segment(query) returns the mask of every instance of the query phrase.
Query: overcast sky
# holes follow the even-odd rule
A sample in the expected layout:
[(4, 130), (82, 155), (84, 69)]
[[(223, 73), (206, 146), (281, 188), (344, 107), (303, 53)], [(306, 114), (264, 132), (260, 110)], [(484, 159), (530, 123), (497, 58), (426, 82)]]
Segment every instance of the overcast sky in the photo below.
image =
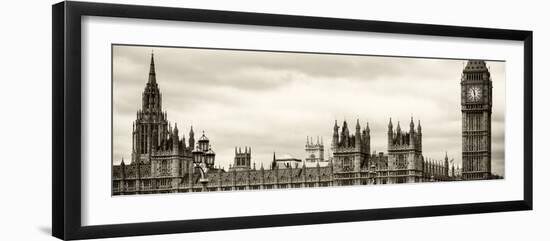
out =
[[(329, 153), (334, 121), (338, 120), (340, 127), (344, 119), (354, 128), (358, 118), (363, 128), (368, 121), (371, 129), (371, 151), (387, 152), (387, 127), (390, 116), (395, 126), (399, 120), (403, 129), (408, 130), (411, 114), (416, 122), (421, 119), (423, 135), (423, 156), (442, 160), (446, 151), (457, 166), (461, 164), (460, 78), (465, 60), (456, 60), (317, 54), (281, 53), (269, 52), (123, 46), (114, 46), (113, 51), (113, 162), (118, 164), (123, 156), (126, 161), (131, 159), (131, 132), (137, 109), (141, 108), (141, 96), (148, 78), (151, 51), (154, 50), (157, 81), (163, 97), (162, 105), (172, 125), (177, 122), (180, 133), (184, 133), (187, 141), (190, 125), (194, 127), (196, 141), (205, 130), (216, 153), (216, 165), (220, 164), (227, 168), (233, 161), (235, 146), (251, 146), (253, 162), (268, 164), (272, 159), (273, 151), (279, 156), (288, 155), (302, 159), (306, 158), (304, 147), (307, 136), (321, 136), (325, 145), (325, 156)], [(505, 62), (487, 62), (491, 72), (493, 83), (492, 150), (493, 173), (504, 175), (504, 140)]]

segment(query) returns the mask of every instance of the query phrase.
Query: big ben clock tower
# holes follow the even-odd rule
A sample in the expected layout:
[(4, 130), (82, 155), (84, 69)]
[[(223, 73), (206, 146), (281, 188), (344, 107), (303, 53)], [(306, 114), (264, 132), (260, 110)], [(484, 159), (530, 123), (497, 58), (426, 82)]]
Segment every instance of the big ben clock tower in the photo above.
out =
[(465, 180), (488, 179), (491, 177), (491, 125), (492, 103), (492, 82), (490, 74), (485, 62), (480, 60), (469, 60), (463, 70), (461, 82), (462, 131), (462, 178)]

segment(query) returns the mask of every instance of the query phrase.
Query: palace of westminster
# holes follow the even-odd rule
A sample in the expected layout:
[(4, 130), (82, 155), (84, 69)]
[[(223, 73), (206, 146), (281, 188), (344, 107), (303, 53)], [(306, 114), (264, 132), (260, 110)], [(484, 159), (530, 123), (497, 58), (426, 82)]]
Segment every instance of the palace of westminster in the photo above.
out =
[(402, 183), (473, 180), (500, 178), (491, 174), (491, 137), (492, 83), (489, 71), (484, 61), (478, 60), (469, 60), (462, 71), (461, 82), (462, 140), (462, 168), (451, 166), (446, 153), (444, 160), (435, 160), (422, 156), (422, 128), (419, 120), (416, 125), (411, 118), (408, 128), (402, 128), (398, 122), (395, 127), (390, 118), (387, 129), (387, 153), (371, 153), (370, 144), (370, 131), (368, 123), (362, 128), (358, 119), (354, 127), (345, 121), (340, 126), (335, 121), (330, 149), (331, 157), (325, 159), (323, 142), (308, 137), (305, 146), (306, 157), (304, 160), (293, 158), (278, 158), (274, 152), (271, 165), (258, 167), (252, 164), (252, 152), (250, 147), (235, 148), (234, 162), (227, 170), (215, 166), (215, 154), (205, 133), (201, 135), (195, 144), (195, 134), (191, 126), (187, 141), (184, 135), (180, 136), (177, 124), (172, 128), (167, 119), (167, 113), (162, 111), (162, 97), (156, 79), (154, 59), (151, 54), (149, 77), (142, 96), (142, 108), (138, 110), (133, 124), (131, 161), (127, 164), (123, 159), (120, 165), (112, 165), (112, 195), (121, 195), (160, 193), (246, 190), (355, 185), (368, 185)]

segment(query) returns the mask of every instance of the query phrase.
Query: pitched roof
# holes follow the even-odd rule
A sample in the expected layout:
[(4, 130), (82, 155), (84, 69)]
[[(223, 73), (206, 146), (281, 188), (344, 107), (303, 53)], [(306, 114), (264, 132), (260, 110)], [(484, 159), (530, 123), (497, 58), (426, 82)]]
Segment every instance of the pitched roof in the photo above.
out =
[(488, 71), (485, 61), (481, 60), (469, 60), (466, 65), (466, 66), (463, 71), (466, 72), (483, 72)]

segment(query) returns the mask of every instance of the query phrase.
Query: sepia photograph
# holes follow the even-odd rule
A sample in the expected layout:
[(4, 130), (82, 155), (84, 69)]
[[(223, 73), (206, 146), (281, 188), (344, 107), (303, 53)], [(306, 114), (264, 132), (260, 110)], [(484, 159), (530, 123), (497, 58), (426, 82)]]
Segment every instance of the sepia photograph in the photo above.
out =
[[(39, 232), (64, 240), (156, 235), (180, 234), (208, 240), (230, 239), (231, 230), (238, 230), (238, 238), (286, 240), (305, 234), (311, 239), (336, 239), (369, 229), (369, 238), (406, 237), (429, 224), (439, 224), (437, 237), (468, 238), (473, 235), (494, 238), (510, 237), (510, 219), (531, 225), (529, 211), (533, 211), (533, 172), (549, 168), (533, 168), (537, 140), (544, 145), (544, 136), (536, 127), (533, 103), (537, 104), (533, 78), (542, 72), (533, 72), (536, 61), (545, 62), (533, 50), (535, 17), (510, 19), (505, 6), (498, 5), (501, 10), (475, 5), (485, 18), (461, 18), (465, 12), (474, 14), (470, 3), (428, 11), (417, 3), (385, 12), (354, 4), (337, 4), (323, 7), (317, 4), (314, 11), (301, 11), (295, 2), (284, 8), (201, 6), (185, 4), (134, 4), (64, 1), (52, 5), (50, 26), (51, 38), (51, 84), (48, 88), (29, 88), (29, 83), (20, 81), (25, 88), (9, 94), (34, 92), (25, 96), (28, 106), (14, 105), (30, 123), (46, 115), (35, 111), (51, 111), (51, 129), (37, 128), (44, 133), (25, 135), (16, 127), (14, 140), (33, 136), (50, 137), (51, 144), (36, 153), (51, 153), (51, 163), (39, 161), (39, 165), (51, 164), (51, 181), (38, 182), (50, 185), (17, 198), (18, 202), (52, 195), (44, 216)], [(393, 10), (408, 12), (414, 9), (423, 19), (396, 14)], [(36, 108), (36, 103), (51, 103), (51, 108)], [(39, 176), (47, 174), (40, 168), (30, 168)], [(467, 218), (454, 219), (447, 216), (468, 214)], [(456, 227), (465, 227), (469, 232), (456, 232)], [(506, 7), (514, 13), (519, 9), (516, 5)], [(48, 73), (41, 70), (14, 73)], [(302, 4), (303, 10), (311, 9), (312, 4)], [(21, 212), (13, 212), (18, 220)]]
[(112, 44), (112, 86), (112, 196), (123, 195), (307, 188), (371, 185), (411, 184), (436, 185), (454, 181), (482, 181), (505, 178), (505, 60), (434, 58), (407, 56), (386, 56), (258, 50), (152, 46)]

